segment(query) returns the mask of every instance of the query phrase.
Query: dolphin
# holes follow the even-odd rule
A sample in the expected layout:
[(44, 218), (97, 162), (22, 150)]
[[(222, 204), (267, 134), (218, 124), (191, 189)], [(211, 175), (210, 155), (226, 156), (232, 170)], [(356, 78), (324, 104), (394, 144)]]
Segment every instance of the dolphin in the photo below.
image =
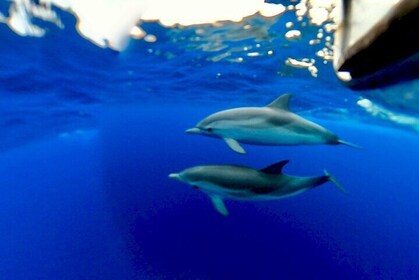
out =
[(290, 160), (284, 160), (259, 170), (243, 166), (229, 165), (207, 165), (191, 167), (180, 172), (170, 174), (169, 178), (176, 179), (192, 186), (208, 194), (216, 210), (224, 216), (228, 216), (228, 211), (223, 201), (223, 198), (242, 200), (268, 200), (279, 199), (299, 194), (303, 192), (323, 184), (329, 181), (333, 183), (342, 191), (347, 192), (336, 179), (325, 170), (323, 176), (301, 177), (287, 175), (282, 172), (283, 168)]
[(242, 154), (246, 153), (240, 143), (254, 144), (259, 145), (294, 145), (317, 144), (328, 144), (333, 145), (342, 144), (358, 148), (359, 146), (343, 141), (337, 136), (323, 127), (317, 124), (305, 119), (290, 111), (289, 106), (291, 94), (284, 94), (265, 107), (250, 107), (236, 108), (222, 111), (212, 114), (201, 121), (193, 128), (186, 130), (187, 133), (197, 134), (224, 139), (227, 145), (233, 150)]

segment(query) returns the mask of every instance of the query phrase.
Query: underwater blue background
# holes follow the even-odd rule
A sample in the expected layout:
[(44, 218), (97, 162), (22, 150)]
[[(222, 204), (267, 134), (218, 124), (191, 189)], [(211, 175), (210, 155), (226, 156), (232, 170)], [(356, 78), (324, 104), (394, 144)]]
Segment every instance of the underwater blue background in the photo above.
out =
[[(51, 28), (45, 38), (23, 38), (1, 25), (0, 109), (0, 279), (419, 279), (419, 233), (418, 142), (417, 133), (373, 118), (356, 106), (359, 94), (342, 87), (334, 76), (330, 63), (319, 67), (319, 78), (313, 78), (307, 71), (284, 66), (286, 57), (309, 56), (314, 52), (306, 43), (308, 35), (296, 44), (283, 39), (283, 26), (287, 18), (275, 20), (255, 17), (248, 20), (259, 29), (258, 33), (231, 38), (236, 33), (237, 23), (213, 32), (224, 36), (228, 48), (259, 44), (261, 50), (274, 49), (274, 56), (247, 57), (242, 63), (213, 59), (217, 51), (207, 52), (191, 39), (194, 28), (167, 30), (156, 24), (145, 24), (145, 29), (158, 37), (157, 44), (135, 41), (122, 53), (98, 48), (79, 36), (73, 28), (76, 19), (62, 13), (67, 28), (63, 31)], [(363, 146), (360, 150), (342, 146), (261, 147), (246, 145), (247, 156), (233, 153), (223, 141), (185, 134), (185, 130), (210, 113), (237, 106), (264, 106), (284, 92), (293, 92), (292, 109), (335, 132), (343, 139)], [(238, 164), (261, 168), (283, 159), (291, 160), (283, 171), (293, 175), (320, 175), (326, 168), (350, 191), (346, 195), (329, 183), (298, 196), (276, 201), (248, 202), (226, 201), (231, 216), (225, 218), (215, 211), (206, 195), (186, 185), (168, 179), (167, 174), (200, 164)]]

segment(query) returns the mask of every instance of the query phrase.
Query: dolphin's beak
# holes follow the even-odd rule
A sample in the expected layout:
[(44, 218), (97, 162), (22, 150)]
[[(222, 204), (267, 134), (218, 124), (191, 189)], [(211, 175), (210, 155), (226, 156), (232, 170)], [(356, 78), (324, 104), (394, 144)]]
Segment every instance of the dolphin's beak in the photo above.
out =
[(169, 173), (169, 178), (179, 180), (181, 180), (181, 178), (179, 174), (177, 173), (171, 173), (170, 175)]
[(188, 133), (195, 134), (200, 134), (201, 132), (201, 130), (199, 128), (195, 127), (193, 128), (188, 129), (184, 132)]

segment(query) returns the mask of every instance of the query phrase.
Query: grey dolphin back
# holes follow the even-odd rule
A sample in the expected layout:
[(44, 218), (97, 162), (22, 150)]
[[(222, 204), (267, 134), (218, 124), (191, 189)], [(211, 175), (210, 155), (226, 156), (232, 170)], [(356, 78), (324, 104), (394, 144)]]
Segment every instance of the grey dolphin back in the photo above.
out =
[(285, 165), (289, 163), (289, 160), (284, 160), (279, 162), (278, 162), (268, 166), (262, 169), (260, 169), (260, 171), (265, 173), (275, 175), (282, 174), (282, 170)]
[(282, 95), (266, 106), (273, 109), (278, 109), (288, 111), (290, 111), (290, 106), (289, 106), (292, 95), (288, 93), (283, 95)]

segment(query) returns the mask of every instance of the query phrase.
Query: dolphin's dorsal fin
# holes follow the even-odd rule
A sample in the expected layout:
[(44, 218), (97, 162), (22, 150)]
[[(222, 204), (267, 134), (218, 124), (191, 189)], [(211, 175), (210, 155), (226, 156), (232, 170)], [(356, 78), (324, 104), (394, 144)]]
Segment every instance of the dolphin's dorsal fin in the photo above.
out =
[(266, 106), (275, 109), (279, 109), (289, 111), (289, 107), (290, 99), (292, 95), (288, 93), (289, 94), (285, 94), (279, 97), (268, 105)]
[(211, 200), (215, 209), (221, 214), (224, 216), (228, 216), (229, 214), (229, 213), (221, 197), (217, 195), (210, 195)]
[(241, 154), (245, 154), (247, 152), (241, 146), (237, 140), (230, 138), (224, 138), (224, 140), (229, 147), (236, 152)]
[(288, 160), (284, 160), (282, 161), (281, 161), (266, 167), (260, 170), (262, 172), (269, 174), (275, 174), (273, 175), (281, 174), (282, 172), (283, 167), (290, 161)]

